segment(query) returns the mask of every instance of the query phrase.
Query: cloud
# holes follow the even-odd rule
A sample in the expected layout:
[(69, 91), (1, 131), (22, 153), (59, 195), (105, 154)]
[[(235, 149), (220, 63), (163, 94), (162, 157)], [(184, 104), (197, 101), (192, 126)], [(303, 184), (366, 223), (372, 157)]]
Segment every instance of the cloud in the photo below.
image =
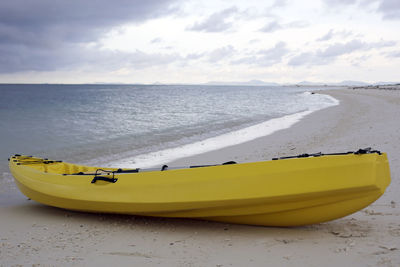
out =
[(357, 3), (357, 0), (323, 0), (324, 3), (329, 6), (337, 6), (352, 5)]
[(344, 31), (335, 31), (332, 29), (330, 29), (326, 34), (316, 40), (319, 41), (327, 41), (332, 39), (337, 36), (342, 38), (346, 38), (352, 35), (353, 33), (350, 31), (342, 30)]
[(400, 19), (400, 1), (396, 0), (381, 0), (379, 5), (378, 8), (378, 12), (379, 10), (382, 14), (383, 12), (383, 17), (384, 19), (393, 20)]
[(283, 7), (288, 5), (288, 0), (274, 0), (276, 1), (272, 4), (272, 8), (279, 7)]
[(191, 53), (185, 56), (185, 60), (195, 60), (200, 59), (204, 57), (205, 53)]
[(303, 28), (308, 26), (308, 23), (304, 21), (293, 21), (288, 23), (282, 24), (276, 20), (267, 24), (262, 28), (258, 31), (265, 32), (274, 32), (282, 29), (295, 28)]
[(157, 43), (161, 43), (162, 41), (162, 39), (158, 37), (153, 39), (149, 42), (153, 44)]
[[(59, 50), (51, 50), (47, 51), (39, 50), (30, 51), (27, 47), (16, 47), (10, 54), (10, 49), (4, 51), (0, 46), (0, 52), (3, 56), (0, 59), (0, 72), (5, 73), (9, 73), (23, 71), (42, 71), (65, 70), (89, 70), (110, 71), (124, 67), (130, 67), (134, 69), (141, 69), (150, 67), (170, 64), (182, 60), (181, 56), (175, 53), (146, 53), (138, 50), (130, 53), (126, 52), (106, 50), (91, 49), (83, 47), (78, 47), (74, 45), (65, 45)], [(20, 53), (18, 57), (14, 57), (16, 53)]]
[(260, 50), (256, 52), (252, 55), (245, 57), (232, 61), (233, 64), (244, 64), (262, 66), (270, 66), (282, 62), (283, 57), (288, 54), (289, 50), (287, 47), (285, 42), (278, 42), (275, 46), (269, 49), (264, 50)]
[(355, 58), (351, 60), (351, 64), (354, 66), (361, 66), (361, 64), (368, 60), (370, 57), (370, 55), (366, 54), (367, 55), (363, 55)]
[(294, 66), (307, 65), (311, 63), (315, 63), (314, 64), (318, 62), (316, 59), (316, 55), (310, 52), (304, 52), (300, 54), (290, 59), (290, 60), (288, 63), (289, 65)]
[(389, 41), (379, 40), (381, 41), (369, 43), (368, 46), (371, 49), (375, 48), (379, 48), (392, 47), (397, 45), (397, 42), (395, 41)]
[[(106, 0), (88, 1), (80, 1), (76, 0), (64, 1), (43, 0), (39, 1), (20, 0), (0, 1), (0, 24), (4, 26), (7, 30), (2, 32), (8, 40), (13, 41), (14, 38), (17, 42), (21, 40), (21, 33), (30, 34), (35, 34), (36, 38), (60, 39), (64, 41), (75, 42), (86, 42), (97, 39), (104, 31), (121, 24), (129, 22), (141, 22), (147, 19), (164, 15), (172, 11), (170, 5), (171, 1), (155, 0), (144, 1), (136, 0), (131, 1), (127, 0), (118, 0), (111, 2)], [(28, 42), (34, 42), (36, 41), (23, 38)]]
[(303, 65), (322, 65), (330, 63), (334, 61), (338, 57), (343, 55), (352, 53), (355, 51), (367, 48), (367, 44), (359, 40), (354, 40), (344, 43), (337, 43), (330, 45), (326, 48), (317, 50), (315, 53), (309, 52), (304, 52), (299, 55), (292, 58), (287, 64), (294, 66)]
[(385, 54), (387, 58), (400, 58), (400, 50), (396, 51), (393, 51), (385, 53)]
[(355, 51), (366, 47), (366, 43), (363, 42), (359, 40), (353, 40), (346, 43), (336, 43), (332, 45), (331, 45), (324, 50), (318, 52), (317, 55), (320, 57), (326, 57), (324, 58), (331, 57), (335, 57), (346, 54), (351, 53)]
[(303, 28), (309, 26), (309, 23), (305, 21), (301, 21), (300, 20), (296, 21), (293, 21), (289, 23), (285, 24), (284, 23), (284, 27), (289, 28)]
[(209, 53), (209, 61), (213, 63), (217, 62), (233, 55), (235, 51), (235, 50), (231, 45), (216, 49)]
[[(119, 58), (117, 56), (115, 61), (116, 65), (120, 65), (120, 62), (126, 62), (126, 67), (137, 68), (141, 68), (139, 69), (155, 66), (165, 65), (173, 63), (181, 60), (183, 58), (179, 54), (173, 53), (166, 54), (164, 53), (146, 53), (141, 51), (137, 51), (133, 53), (120, 53)], [(113, 59), (115, 55), (111, 55), (109, 59)]]
[(400, 19), (400, 0), (322, 0), (326, 5), (331, 8), (339, 8), (343, 7), (347, 5), (353, 5), (357, 4), (357, 7), (362, 8), (368, 8), (372, 4), (377, 4), (377, 8), (376, 11), (382, 13), (384, 19), (391, 20), (395, 20)]
[(342, 55), (350, 54), (357, 51), (367, 51), (369, 50), (395, 46), (398, 43), (394, 41), (388, 41), (380, 40), (382, 41), (367, 43), (356, 39), (351, 41), (343, 43), (335, 43), (330, 45), (324, 49), (320, 49), (315, 52), (304, 52), (291, 58), (287, 64), (294, 66), (305, 65), (322, 65), (327, 64), (332, 62)]
[(329, 32), (320, 38), (317, 39), (317, 41), (326, 41), (332, 39), (333, 35), (333, 30), (331, 29), (330, 28)]
[(280, 24), (276, 21), (273, 21), (269, 23), (262, 28), (261, 27), (260, 31), (265, 32), (272, 32), (276, 31), (280, 29), (282, 29), (282, 25)]
[(231, 28), (233, 24), (229, 19), (230, 19), (232, 15), (236, 14), (239, 10), (235, 7), (233, 7), (214, 13), (204, 20), (203, 21), (194, 23), (192, 26), (187, 27), (187, 30), (193, 31), (214, 32), (222, 32), (227, 30)]
[(106, 0), (88, 1), (80, 1), (76, 0), (66, 1), (43, 0), (39, 1), (21, 0), (0, 1), (0, 72), (14, 72), (28, 70), (53, 70), (69, 66), (75, 66), (86, 58), (85, 53), (98, 55), (103, 58), (104, 51), (96, 50), (98, 48), (87, 49), (88, 45), (97, 41), (107, 32), (114, 27), (127, 23), (140, 23), (148, 19), (166, 15), (174, 11), (173, 1), (155, 0), (144, 1), (136, 0), (120, 0), (110, 1)]

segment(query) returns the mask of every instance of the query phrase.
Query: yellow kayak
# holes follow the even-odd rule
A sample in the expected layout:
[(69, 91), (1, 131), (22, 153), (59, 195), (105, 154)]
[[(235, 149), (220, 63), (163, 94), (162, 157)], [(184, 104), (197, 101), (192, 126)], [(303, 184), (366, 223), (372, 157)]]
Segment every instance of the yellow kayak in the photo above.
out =
[(27, 197), (46, 205), (72, 210), (101, 213), (115, 213), (151, 216), (193, 218), (241, 224), (272, 226), (294, 226), (318, 223), (335, 219), (351, 214), (371, 204), (381, 196), (390, 182), (390, 171), (386, 153), (366, 149), (355, 152), (332, 154), (307, 154), (268, 161), (238, 164), (234, 163), (208, 166), (194, 166), (178, 169), (169, 169), (165, 164), (161, 170), (124, 169), (91, 167), (21, 155), (15, 155), (10, 158), (9, 166), (19, 188)]

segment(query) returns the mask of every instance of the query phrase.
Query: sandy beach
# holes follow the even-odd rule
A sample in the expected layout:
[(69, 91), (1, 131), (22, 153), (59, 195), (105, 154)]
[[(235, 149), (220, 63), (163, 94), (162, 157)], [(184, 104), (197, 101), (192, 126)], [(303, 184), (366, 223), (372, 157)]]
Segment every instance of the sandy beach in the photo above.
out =
[(343, 152), (369, 147), (388, 153), (392, 182), (385, 194), (376, 202), (367, 208), (354, 214), (338, 220), (304, 227), (287, 228), (260, 227), (181, 219), (151, 218), (136, 216), (90, 214), (67, 211), (42, 205), (28, 199), (20, 193), (6, 171), (0, 178), (0, 266), (107, 266), (111, 265), (128, 266), (323, 266), (400, 266), (400, 194), (400, 131), (400, 90), (356, 89), (341, 89), (320, 92), (340, 100), (340, 105), (312, 113), (290, 128), (249, 142), (179, 160), (168, 164), (170, 166), (181, 166), (192, 164), (220, 163), (232, 160), (239, 162), (267, 160), (276, 157), (316, 152)]

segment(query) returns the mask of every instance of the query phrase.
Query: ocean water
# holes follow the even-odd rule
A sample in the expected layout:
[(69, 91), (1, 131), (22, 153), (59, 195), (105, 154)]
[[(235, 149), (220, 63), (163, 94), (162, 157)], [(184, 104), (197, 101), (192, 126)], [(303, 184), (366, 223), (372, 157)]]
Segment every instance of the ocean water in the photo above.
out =
[(131, 167), (148, 167), (165, 163), (175, 159), (248, 141), (291, 126), (309, 113), (340, 103), (335, 99), (324, 94), (310, 94), (317, 88), (293, 87), (176, 85), (26, 85), (13, 85), (1, 84), (0, 89), (0, 158), (6, 167), (7, 157), (16, 153), (43, 156), (75, 162)]

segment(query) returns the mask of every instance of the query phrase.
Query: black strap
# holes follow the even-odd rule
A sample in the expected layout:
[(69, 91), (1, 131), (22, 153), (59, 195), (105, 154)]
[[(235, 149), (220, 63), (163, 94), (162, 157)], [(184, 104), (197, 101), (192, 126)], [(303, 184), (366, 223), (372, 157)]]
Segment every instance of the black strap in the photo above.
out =
[(139, 172), (139, 168), (135, 169), (129, 169), (127, 170), (119, 169), (115, 171), (111, 171), (100, 169), (96, 170), (96, 172), (94, 173), (87, 173), (81, 172), (69, 174), (62, 174), (65, 175), (97, 175), (95, 174), (99, 171), (101, 171), (112, 174), (115, 173), (137, 173)]
[(359, 155), (376, 153), (380, 155), (381, 155), (381, 152), (377, 150), (372, 150), (372, 148), (368, 147), (369, 148), (360, 149), (356, 151), (351, 151), (339, 153), (327, 153), (325, 154), (320, 152), (311, 154), (302, 154), (295, 156), (288, 156), (276, 158), (272, 158), (272, 160), (287, 159), (296, 158), (315, 157), (330, 155), (345, 155), (352, 154)]
[(99, 180), (100, 180), (108, 182), (114, 183), (119, 179), (112, 177), (114, 178), (110, 178), (102, 176), (95, 176), (91, 182), (91, 183), (95, 183)]
[(129, 169), (127, 170), (119, 169), (116, 171), (113, 172), (116, 173), (137, 173), (139, 172), (139, 168), (135, 169)]
[(357, 151), (353, 153), (356, 154), (367, 154), (376, 153), (380, 155), (381, 155), (381, 152), (377, 150), (373, 150), (371, 149), (373, 148), (369, 147), (364, 149), (360, 149)]
[(163, 165), (161, 169), (161, 171), (164, 171), (168, 169), (168, 165)]
[(194, 165), (189, 167), (190, 168), (197, 168), (206, 167), (219, 166), (217, 165)]
[[(100, 180), (109, 182), (114, 183), (119, 179), (115, 178), (115, 171), (104, 170), (102, 169), (97, 169), (95, 173), (95, 176), (91, 182), (92, 183), (96, 183), (96, 181)], [(102, 173), (105, 173), (112, 174), (112, 178), (101, 176), (98, 175)]]

